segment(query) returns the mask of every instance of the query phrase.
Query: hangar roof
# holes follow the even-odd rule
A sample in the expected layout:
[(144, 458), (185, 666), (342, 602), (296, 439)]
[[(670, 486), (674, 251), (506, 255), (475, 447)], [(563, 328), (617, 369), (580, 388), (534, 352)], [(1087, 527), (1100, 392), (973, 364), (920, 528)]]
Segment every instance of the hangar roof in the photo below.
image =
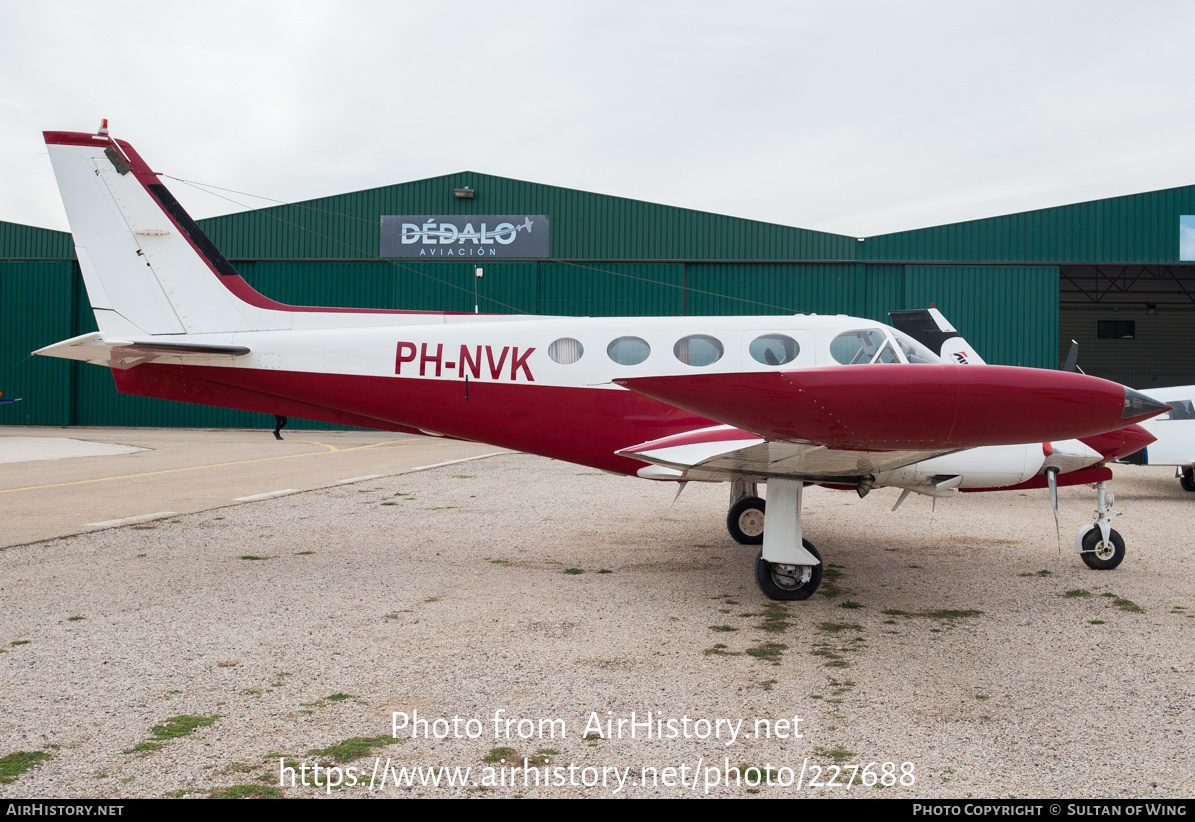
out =
[[(819, 261), (1080, 264), (1178, 264), (1179, 215), (1195, 215), (1195, 185), (1129, 195), (869, 237), (860, 243), (856, 238), (472, 172), (462, 172), (197, 221), (230, 259), (377, 259), (379, 215), (547, 214), (553, 228), (552, 258), (564, 260), (605, 260)], [(0, 259), (71, 259), (74, 255), (69, 233), (0, 222)], [(473, 199), (456, 198), (452, 191), (467, 186), (476, 193)]]

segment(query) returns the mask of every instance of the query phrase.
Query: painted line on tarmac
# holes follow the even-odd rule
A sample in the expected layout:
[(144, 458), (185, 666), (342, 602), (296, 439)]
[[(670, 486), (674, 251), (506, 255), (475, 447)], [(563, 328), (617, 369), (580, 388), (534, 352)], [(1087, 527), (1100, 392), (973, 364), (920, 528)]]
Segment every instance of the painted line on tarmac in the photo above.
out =
[(346, 479), (336, 481), (336, 484), (347, 484), (367, 480), (378, 478), (384, 476), (375, 474), (373, 475), (368, 475)]
[(450, 443), (424, 443), (420, 440), (413, 439), (393, 440), (361, 446), (339, 449), (319, 443), (330, 450), (277, 456), (212, 464), (207, 464), (143, 473), (113, 476), (33, 486), (4, 489), (0, 489), (0, 494), (14, 492), (35, 490), (128, 479), (133, 479), (179, 472), (232, 466), (277, 460), (320, 456), (336, 453), (340, 454), (381, 447), (408, 447), (401, 444), (414, 442), (431, 447), (442, 447)]
[(291, 494), (298, 493), (300, 489), (286, 489), (238, 498), (234, 498), (233, 501), (244, 502), (262, 500)]
[(465, 458), (447, 461), (429, 465), (415, 467), (402, 472), (403, 473), (410, 473), (461, 463), (483, 459), (494, 456), (502, 455), (510, 452), (501, 451), (499, 452), (493, 452), (481, 455)]
[(124, 518), (115, 520), (93, 523), (88, 523), (83, 527), (90, 528), (107, 528), (139, 523), (174, 516), (178, 516), (176, 512), (165, 511), (155, 513)]

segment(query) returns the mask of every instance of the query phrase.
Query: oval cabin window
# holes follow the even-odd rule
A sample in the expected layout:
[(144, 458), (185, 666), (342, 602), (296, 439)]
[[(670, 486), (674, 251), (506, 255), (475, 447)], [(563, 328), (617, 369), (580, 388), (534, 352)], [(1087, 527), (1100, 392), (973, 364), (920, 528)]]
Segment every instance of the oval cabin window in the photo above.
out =
[(798, 344), (793, 338), (780, 334), (765, 334), (752, 341), (749, 347), (750, 356), (757, 362), (765, 365), (776, 366), (787, 364), (796, 359), (800, 349)]
[(640, 338), (631, 336), (625, 336), (616, 339), (609, 344), (607, 351), (609, 358), (614, 362), (620, 365), (629, 366), (637, 365), (645, 361), (650, 353), (650, 346), (646, 341)]
[(674, 347), (674, 355), (680, 362), (693, 366), (702, 367), (710, 365), (718, 361), (723, 356), (724, 350), (722, 343), (714, 337), (707, 335), (690, 335), (677, 341)]
[(583, 345), (577, 340), (572, 338), (560, 338), (551, 343), (548, 349), (549, 358), (557, 364), (568, 365), (578, 362), (583, 355), (584, 351)]

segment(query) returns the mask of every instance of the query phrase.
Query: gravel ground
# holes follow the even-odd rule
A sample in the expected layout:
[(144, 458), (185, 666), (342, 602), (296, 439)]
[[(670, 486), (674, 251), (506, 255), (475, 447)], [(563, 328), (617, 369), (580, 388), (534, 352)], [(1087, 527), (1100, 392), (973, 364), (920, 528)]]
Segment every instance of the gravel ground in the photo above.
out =
[[(805, 529), (833, 571), (813, 600), (776, 606), (760, 595), (751, 576), (755, 550), (732, 543), (724, 528), (726, 485), (692, 485), (673, 503), (675, 489), (528, 456), (511, 455), (0, 550), (0, 753), (45, 752), (50, 758), (0, 789), (0, 797), (141, 797), (277, 790), (284, 796), (698, 796), (730, 766), (773, 766), (776, 785), (711, 784), (709, 795), (917, 797), (1191, 797), (1195, 750), (1191, 496), (1164, 469), (1118, 467), (1115, 484), (1129, 556), (1116, 572), (1090, 572), (1072, 551), (1073, 536), (1095, 505), (1090, 488), (1061, 490), (1062, 550), (1045, 492), (965, 495), (936, 505), (916, 496), (892, 514), (895, 490), (878, 490), (867, 498), (818, 488), (806, 492)], [(394, 786), (394, 767), (472, 768), (468, 787)], [(279, 785), (280, 763), (333, 766), (333, 781), (356, 774), (358, 785), (333, 789)], [(844, 787), (852, 766), (884, 762), (913, 786)], [(146, 749), (155, 728), (178, 716), (219, 718)], [(631, 714), (664, 720), (663, 739), (629, 735)], [(393, 713), (462, 722), (409, 726), (391, 739)], [(497, 711), (534, 736), (494, 736)], [(612, 738), (582, 738), (590, 720), (614, 720)], [(501, 770), (536, 754), (549, 760), (533, 774)], [(358, 737), (366, 755), (315, 752)], [(497, 747), (509, 747), (504, 764), (483, 761)], [(376, 762), (388, 785), (368, 790)], [(563, 720), (553, 740), (539, 720)], [(630, 776), (619, 791), (613, 769)]]

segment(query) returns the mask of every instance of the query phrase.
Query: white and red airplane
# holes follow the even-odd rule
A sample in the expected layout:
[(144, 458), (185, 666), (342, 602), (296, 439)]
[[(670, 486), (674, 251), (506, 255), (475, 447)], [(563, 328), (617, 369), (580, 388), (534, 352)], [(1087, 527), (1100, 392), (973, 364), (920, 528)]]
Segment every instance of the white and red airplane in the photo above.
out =
[[(288, 306), (263, 297), (242, 279), (128, 143), (110, 138), (105, 124), (98, 133), (45, 132), (98, 330), (35, 352), (107, 365), (123, 393), (383, 429), (478, 441), (654, 480), (731, 482), (729, 529), (738, 542), (763, 544), (754, 569), (759, 587), (772, 599), (806, 599), (823, 579), (820, 555), (802, 536), (801, 501), (805, 484), (827, 484), (867, 491), (884, 484), (938, 497), (969, 488), (999, 488), (1032, 481), (1045, 471), (1081, 472), (1109, 457), (1072, 440), (1107, 434), (1145, 444), (1150, 436), (1128, 426), (1166, 410), (1165, 405), (1122, 386), (1079, 374), (997, 366), (960, 368), (888, 325), (848, 316), (784, 316), (621, 318), (532, 317)], [(1090, 566), (1113, 567), (1123, 555), (1123, 544), (1100, 561), (1092, 549), (1083, 556)], [(766, 531), (757, 486), (768, 483)]]

